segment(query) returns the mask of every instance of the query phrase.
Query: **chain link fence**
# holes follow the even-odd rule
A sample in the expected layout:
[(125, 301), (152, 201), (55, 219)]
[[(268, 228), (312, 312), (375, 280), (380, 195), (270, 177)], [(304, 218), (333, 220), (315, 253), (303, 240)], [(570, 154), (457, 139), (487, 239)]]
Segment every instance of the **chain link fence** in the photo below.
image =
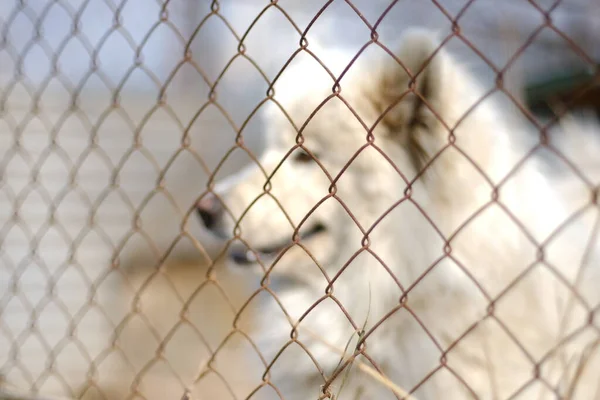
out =
[[(580, 108), (599, 110), (600, 6), (593, 0), (364, 1), (4, 0), (0, 12), (0, 398), (103, 399), (388, 399), (504, 399), (523, 398), (600, 399), (600, 320), (597, 224), (600, 163), (594, 142), (600, 138), (595, 116), (571, 117)], [(408, 46), (401, 32), (416, 26), (436, 31), (438, 48)], [(439, 145), (419, 136), (442, 131)], [(480, 136), (501, 137), (495, 142), (480, 142)], [(485, 164), (498, 159), (502, 169)]]

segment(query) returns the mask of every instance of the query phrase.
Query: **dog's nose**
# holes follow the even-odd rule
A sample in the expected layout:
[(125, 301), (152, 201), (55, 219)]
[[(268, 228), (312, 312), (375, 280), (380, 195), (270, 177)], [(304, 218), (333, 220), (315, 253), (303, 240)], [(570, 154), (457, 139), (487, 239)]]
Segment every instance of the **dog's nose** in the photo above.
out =
[(196, 208), (199, 215), (206, 228), (211, 229), (215, 227), (219, 220), (223, 212), (223, 208), (220, 202), (215, 195), (209, 193), (197, 202)]

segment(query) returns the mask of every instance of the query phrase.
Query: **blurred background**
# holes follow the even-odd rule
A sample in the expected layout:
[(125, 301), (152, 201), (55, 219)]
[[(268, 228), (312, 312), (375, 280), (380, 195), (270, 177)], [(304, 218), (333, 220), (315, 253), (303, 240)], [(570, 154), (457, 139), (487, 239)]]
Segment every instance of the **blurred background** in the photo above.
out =
[[(369, 40), (375, 23), (380, 42), (393, 50), (400, 33), (410, 26), (429, 27), (444, 37), (454, 31), (457, 35), (446, 44), (491, 89), (501, 70), (503, 85), (518, 103), (545, 119), (567, 102), (576, 107), (600, 110), (598, 63), (600, 59), (600, 4), (595, 0), (442, 0), (438, 1), (342, 0), (221, 0), (1, 0), (0, 5), (0, 370), (2, 390), (58, 398), (112, 398), (179, 399), (189, 390), (190, 398), (243, 398), (260, 383), (261, 371), (247, 366), (260, 361), (256, 354), (239, 361), (241, 352), (252, 353), (250, 343), (232, 329), (233, 318), (253, 290), (252, 283), (231, 276), (214, 261), (219, 249), (201, 230), (191, 210), (215, 168), (222, 162), (217, 179), (232, 173), (251, 160), (247, 153), (234, 145), (240, 131), (249, 152), (260, 153), (263, 123), (254, 111), (266, 95), (270, 83), (298, 48), (303, 31), (309, 44), (319, 43), (325, 60), (327, 49), (342, 49), (351, 57)], [(251, 306), (242, 313), (240, 324), (252, 325)]]

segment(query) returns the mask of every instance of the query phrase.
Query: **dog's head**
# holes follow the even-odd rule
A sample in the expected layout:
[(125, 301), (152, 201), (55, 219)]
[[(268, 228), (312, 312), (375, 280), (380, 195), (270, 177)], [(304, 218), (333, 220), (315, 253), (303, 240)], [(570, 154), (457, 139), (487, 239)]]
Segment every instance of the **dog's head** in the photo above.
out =
[[(396, 60), (385, 53), (385, 61), (370, 63), (360, 60), (345, 73), (338, 86), (335, 81), (351, 59), (339, 60), (333, 76), (311, 57), (284, 71), (275, 85), (274, 101), (269, 101), (264, 113), (267, 130), (265, 151), (257, 161), (234, 176), (216, 185), (198, 201), (198, 212), (205, 226), (219, 237), (230, 240), (227, 253), (232, 263), (244, 267), (262, 267), (271, 274), (281, 273), (303, 279), (322, 278), (323, 271), (338, 270), (357, 251), (367, 245), (389, 212), (410, 196), (421, 196), (421, 204), (426, 203), (432, 193), (415, 189), (421, 184), (421, 171), (433, 156), (448, 144), (449, 130), (473, 101), (471, 83), (463, 76), (443, 50), (438, 51), (436, 42), (428, 33), (416, 31), (406, 34)], [(455, 168), (450, 161), (441, 159), (437, 168)], [(404, 229), (412, 229), (408, 218)]]

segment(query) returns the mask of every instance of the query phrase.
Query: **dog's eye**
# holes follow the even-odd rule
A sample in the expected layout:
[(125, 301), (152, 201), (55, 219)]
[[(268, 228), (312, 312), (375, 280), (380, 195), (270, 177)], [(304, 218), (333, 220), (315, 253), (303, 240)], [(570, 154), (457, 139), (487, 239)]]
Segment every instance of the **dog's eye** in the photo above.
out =
[(310, 156), (307, 152), (300, 150), (299, 152), (298, 150), (294, 156), (294, 161), (301, 163), (308, 163), (312, 161), (313, 161), (313, 157)]

